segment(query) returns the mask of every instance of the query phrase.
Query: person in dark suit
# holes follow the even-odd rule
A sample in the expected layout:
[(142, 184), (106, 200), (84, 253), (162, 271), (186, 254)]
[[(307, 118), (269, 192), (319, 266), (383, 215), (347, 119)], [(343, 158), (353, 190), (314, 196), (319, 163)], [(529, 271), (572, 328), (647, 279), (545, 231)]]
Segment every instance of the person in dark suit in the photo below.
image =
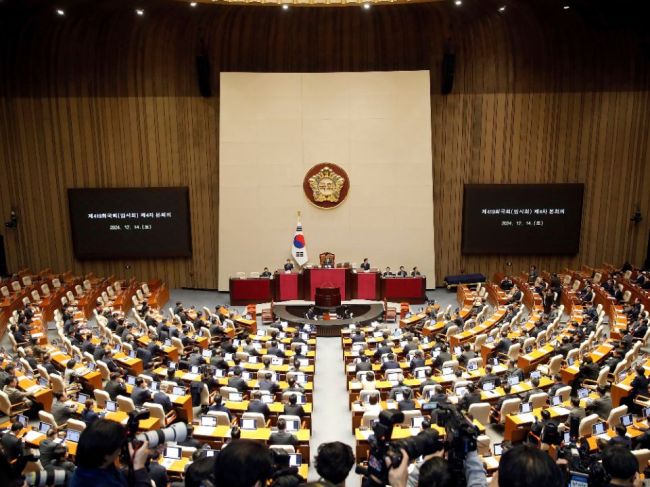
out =
[(479, 387), (482, 388), (485, 383), (489, 382), (493, 382), (496, 388), (502, 384), (498, 376), (492, 373), (492, 366), (493, 365), (489, 364), (485, 366), (485, 375), (480, 378), (478, 382)]
[(136, 407), (142, 407), (145, 402), (149, 402), (152, 399), (150, 390), (148, 388), (146, 381), (139, 377), (136, 380), (136, 381), (131, 394), (131, 398), (133, 402)]
[(632, 439), (627, 436), (627, 430), (625, 426), (618, 424), (615, 428), (616, 435), (609, 441), (608, 446), (621, 446), (629, 450), (632, 450)]
[(152, 402), (161, 405), (166, 415), (168, 413), (173, 410), (173, 405), (168, 395), (161, 391), (157, 391), (153, 396)]
[(511, 290), (513, 288), (514, 284), (512, 280), (507, 276), (506, 275), (502, 281), (501, 280), (500, 286), (502, 290), (507, 291)]
[(382, 363), (381, 368), (382, 372), (390, 369), (399, 369), (400, 367), (399, 363), (395, 360), (395, 356), (393, 353), (389, 353), (386, 361)]
[(425, 366), (425, 360), (423, 357), (422, 352), (418, 350), (413, 354), (413, 358), (409, 364), (411, 371), (414, 371), (416, 368)]
[(590, 414), (597, 414), (601, 418), (605, 420), (608, 418), (613, 406), (611, 396), (609, 392), (605, 388), (599, 387), (596, 389), (599, 396), (596, 400), (591, 400), (587, 407)]
[(360, 361), (356, 363), (355, 368), (355, 374), (356, 372), (365, 371), (371, 371), (372, 369), (372, 364), (369, 360), (367, 356), (363, 355), (360, 357)]
[(579, 370), (580, 384), (583, 379), (595, 380), (598, 378), (599, 372), (599, 368), (597, 364), (593, 363), (591, 356), (586, 356), (583, 360)]
[(624, 295), (624, 287), (622, 284), (618, 284), (618, 285), (614, 294), (614, 298), (620, 303), (622, 302)]
[(512, 345), (512, 341), (508, 337), (507, 332), (504, 331), (501, 335), (501, 337), (499, 341), (494, 348), (494, 352), (496, 355), (501, 354), (507, 354), (509, 350)]
[(546, 289), (548, 290), (544, 291), (543, 298), (543, 302), (544, 314), (549, 315), (552, 309), (552, 307), (554, 303), (554, 295), (552, 290), (550, 289)]
[(351, 339), (352, 341), (352, 343), (361, 343), (365, 342), (365, 339), (361, 331), (359, 330), (357, 330), (354, 334)]
[(269, 271), (268, 267), (264, 267), (264, 269), (262, 273), (261, 272), (260, 277), (265, 278), (270, 278), (272, 275), (273, 274)]
[(644, 367), (641, 365), (636, 367), (635, 371), (636, 375), (631, 384), (632, 388), (629, 395), (620, 402), (628, 405), (628, 409), (630, 413), (636, 413), (641, 409), (634, 401), (638, 395), (647, 395), (650, 384), (650, 380), (646, 376)]
[(397, 271), (397, 276), (400, 277), (407, 277), (408, 275), (407, 271), (404, 268), (404, 266), (400, 266), (398, 273)]
[(298, 416), (302, 419), (304, 417), (305, 413), (303, 406), (297, 403), (297, 394), (290, 394), (288, 397), (288, 402), (284, 406), (284, 415), (293, 415)]
[(369, 262), (368, 259), (369, 258), (364, 258), (360, 268), (365, 271), (369, 271), (371, 267)]
[(631, 333), (634, 338), (643, 338), (645, 335), (648, 329), (648, 319), (644, 319), (640, 321), (638, 325), (631, 329)]
[(270, 445), (284, 445), (297, 446), (298, 442), (296, 436), (292, 433), (286, 431), (286, 422), (284, 418), (280, 418), (277, 422), (277, 431), (272, 433), (271, 434), (268, 443)]
[(512, 293), (509, 300), (510, 303), (516, 303), (520, 302), (523, 296), (523, 295), (522, 291), (517, 287), (519, 286), (514, 285), (512, 289)]
[(421, 274), (417, 267), (413, 267), (412, 271), (411, 272), (411, 277), (416, 277), (421, 276)]
[(267, 351), (268, 356), (269, 355), (274, 355), (278, 357), (284, 358), (286, 356), (285, 355), (284, 351), (279, 348), (277, 343), (274, 339), (269, 342), (269, 347)]
[(271, 372), (264, 373), (264, 377), (259, 383), (259, 389), (262, 391), (268, 391), (272, 394), (277, 393), (280, 389), (279, 385), (272, 379), (273, 376)]
[(466, 366), (471, 359), (476, 358), (477, 355), (475, 351), (472, 350), (472, 344), (466, 342), (463, 346), (463, 351), (457, 358), (460, 364)]
[(158, 449), (151, 450), (150, 460), (147, 466), (151, 480), (155, 483), (155, 487), (166, 487), (169, 483), (169, 479), (167, 474), (167, 470), (159, 461), (161, 454)]
[(459, 403), (461, 410), (467, 412), (470, 405), (481, 402), (481, 396), (480, 391), (476, 390), (476, 387), (474, 383), (470, 383), (467, 387), (467, 393), (460, 399)]
[(334, 267), (334, 262), (332, 257), (330, 256), (326, 256), (323, 262), (323, 267), (327, 268), (331, 268)]
[(10, 431), (5, 434), (0, 440), (0, 444), (8, 461), (11, 462), (17, 459), (23, 455), (24, 447), (23, 439), (17, 437), (18, 433), (23, 429), (23, 425), (20, 422), (16, 421), (11, 426)]
[(557, 352), (563, 356), (566, 360), (566, 358), (570, 350), (572, 350), (574, 347), (570, 340), (569, 336), (564, 336), (562, 339), (562, 346), (561, 344), (559, 348), (558, 346)]
[(392, 353), (392, 348), (389, 343), (385, 340), (383, 340), (377, 348), (374, 355), (375, 358), (379, 358), (383, 355)]
[(284, 265), (284, 270), (287, 271), (292, 271), (294, 268), (293, 264), (291, 263), (290, 259), (287, 259), (285, 264)]
[(392, 400), (395, 400), (398, 394), (400, 394), (404, 397), (408, 390), (410, 393), (410, 388), (404, 384), (403, 378), (402, 380), (400, 380), (398, 384), (390, 389), (388, 397)]
[(391, 271), (390, 267), (386, 267), (386, 268), (383, 274), (383, 277), (394, 277), (394, 275)]
[(87, 427), (94, 423), (95, 421), (99, 419), (99, 415), (93, 410), (94, 400), (90, 399), (85, 401), (85, 406), (81, 413), (81, 420), (85, 423)]
[(215, 397), (213, 404), (209, 406), (208, 411), (212, 411), (225, 412), (228, 416), (230, 420), (232, 418), (230, 410), (223, 404), (223, 400), (221, 395), (217, 394)]
[(430, 369), (426, 369), (425, 372), (425, 379), (420, 385), (420, 393), (423, 393), (425, 387), (431, 385), (437, 385), (437, 382), (434, 380), (432, 378), (433, 371)]
[(121, 377), (119, 373), (115, 372), (111, 374), (109, 380), (106, 384), (104, 390), (108, 393), (111, 398), (111, 400), (115, 401), (118, 395), (127, 395), (127, 390), (126, 385), (123, 378)]
[(441, 344), (439, 352), (433, 363), (434, 368), (441, 368), (444, 363), (452, 359), (452, 355), (448, 351), (447, 344)]
[(265, 419), (268, 419), (270, 412), (268, 405), (264, 403), (261, 399), (262, 395), (260, 391), (254, 391), (252, 395), (252, 399), (250, 400), (248, 405), (247, 412), (259, 413), (263, 414)]
[(403, 399), (398, 402), (397, 406), (400, 411), (411, 411), (417, 409), (416, 404), (412, 397), (412, 391), (408, 388), (403, 391)]
[(244, 393), (248, 390), (248, 386), (246, 382), (242, 377), (242, 372), (239, 368), (234, 371), (232, 377), (228, 379), (228, 387), (232, 387), (237, 389), (240, 393)]

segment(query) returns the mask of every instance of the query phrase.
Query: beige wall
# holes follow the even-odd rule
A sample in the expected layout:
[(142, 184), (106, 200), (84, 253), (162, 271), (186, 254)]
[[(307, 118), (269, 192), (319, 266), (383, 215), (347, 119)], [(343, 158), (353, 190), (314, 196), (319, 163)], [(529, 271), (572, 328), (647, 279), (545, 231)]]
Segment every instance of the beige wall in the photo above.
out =
[[(220, 226), (219, 239), (219, 290), (228, 289), (228, 277), (239, 271), (247, 272), (280, 266), (290, 254), (297, 211), (302, 211), (302, 221), (311, 262), (317, 262), (318, 253), (326, 250), (334, 252), (338, 261), (360, 262), (366, 255), (374, 266), (397, 268), (401, 263), (409, 268), (417, 265), (429, 278), (429, 286), (434, 287), (434, 260), (431, 131), (428, 71), (394, 72), (283, 74), (221, 73), (220, 136)], [(302, 182), (307, 170), (320, 162), (334, 162), (347, 171), (350, 181), (350, 192), (345, 202), (333, 210), (322, 210), (312, 206), (303, 193)]]

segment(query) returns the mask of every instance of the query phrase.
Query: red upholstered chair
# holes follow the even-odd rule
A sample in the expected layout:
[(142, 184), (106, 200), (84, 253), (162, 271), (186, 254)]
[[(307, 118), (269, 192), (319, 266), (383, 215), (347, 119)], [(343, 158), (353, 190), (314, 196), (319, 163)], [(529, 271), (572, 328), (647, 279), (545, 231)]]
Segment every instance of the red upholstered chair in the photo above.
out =
[(400, 303), (400, 317), (403, 318), (408, 314), (410, 310), (410, 306), (408, 302), (404, 302)]
[(255, 319), (256, 315), (256, 305), (254, 304), (250, 304), (248, 305), (247, 306), (247, 314), (251, 316), (251, 319)]
[(387, 306), (387, 301), (388, 300), (384, 299), (384, 307), (385, 317), (384, 321), (389, 322), (395, 322), (396, 320), (397, 312), (396, 308)]
[(319, 255), (319, 261), (321, 266), (324, 266), (328, 259), (331, 261), (331, 265), (334, 266), (335, 264), (335, 254), (334, 254), (330, 252), (324, 252), (320, 254)]
[(271, 307), (269, 308), (262, 309), (261, 314), (262, 323), (265, 324), (273, 323), (274, 321), (273, 306), (274, 302), (271, 302)]

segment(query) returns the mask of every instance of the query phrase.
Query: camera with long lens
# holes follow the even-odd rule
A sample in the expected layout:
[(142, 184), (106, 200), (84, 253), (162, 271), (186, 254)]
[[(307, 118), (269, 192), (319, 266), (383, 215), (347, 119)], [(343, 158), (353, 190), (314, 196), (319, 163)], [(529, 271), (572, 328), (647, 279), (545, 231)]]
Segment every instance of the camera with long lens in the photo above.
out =
[[(356, 473), (363, 475), (362, 486), (367, 487), (381, 486), (388, 484), (388, 469), (398, 467), (403, 459), (402, 448), (406, 451), (410, 460), (434, 453), (442, 449), (445, 445), (440, 441), (438, 432), (433, 429), (422, 431), (418, 435), (401, 440), (391, 441), (392, 432), (395, 425), (404, 422), (404, 413), (396, 410), (383, 410), (379, 415), (378, 420), (373, 426), (373, 433), (368, 439), (370, 449), (367, 468), (357, 466)], [(385, 458), (389, 458), (389, 466), (386, 465)]]
[(131, 466), (131, 458), (128, 446), (130, 444), (136, 449), (140, 447), (146, 439), (149, 443), (149, 448), (155, 448), (159, 445), (170, 441), (179, 442), (184, 441), (187, 437), (188, 432), (186, 424), (181, 422), (175, 423), (168, 427), (156, 430), (147, 431), (137, 435), (140, 420), (148, 419), (151, 413), (147, 410), (137, 410), (129, 413), (128, 420), (126, 426), (127, 431), (125, 440), (122, 446), (122, 451), (120, 457), (121, 462), (125, 465)]
[(63, 486), (68, 485), (69, 477), (69, 472), (64, 469), (47, 469), (34, 472), (31, 472), (25, 475), (25, 481), (27, 485), (31, 487), (58, 486)]
[(465, 486), (464, 464), (467, 454), (477, 449), (478, 428), (453, 406), (447, 405), (437, 408), (437, 425), (445, 428), (446, 433), (445, 438), (444, 447), (447, 454), (447, 459), (451, 476), (456, 482), (458, 486)]

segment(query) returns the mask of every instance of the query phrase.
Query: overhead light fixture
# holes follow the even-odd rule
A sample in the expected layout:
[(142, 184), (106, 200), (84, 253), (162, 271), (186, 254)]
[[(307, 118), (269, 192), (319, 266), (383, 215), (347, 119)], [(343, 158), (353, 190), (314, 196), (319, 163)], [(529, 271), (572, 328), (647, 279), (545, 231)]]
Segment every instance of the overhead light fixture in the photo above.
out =
[(504, 5), (500, 7), (499, 6), (498, 11), (502, 13), (506, 11), (506, 6)]
[(456, 6), (461, 6), (462, 4), (462, 0), (455, 0), (455, 2), (454, 2)]
[(65, 11), (62, 9), (56, 9), (56, 11), (57, 15), (62, 16), (66, 15), (65, 14)]
[(570, 5), (565, 5), (564, 4), (563, 9), (566, 10), (570, 9)]
[(191, 2), (190, 5), (190, 7), (195, 7), (197, 6), (197, 2)]
[(144, 10), (142, 9), (136, 9), (135, 11), (138, 16), (143, 16), (144, 14)]
[(288, 10), (289, 8), (290, 7), (286, 4), (283, 4), (282, 7), (283, 10)]
[(367, 10), (370, 9), (370, 5), (369, 3), (365, 3), (363, 6), (363, 8)]

